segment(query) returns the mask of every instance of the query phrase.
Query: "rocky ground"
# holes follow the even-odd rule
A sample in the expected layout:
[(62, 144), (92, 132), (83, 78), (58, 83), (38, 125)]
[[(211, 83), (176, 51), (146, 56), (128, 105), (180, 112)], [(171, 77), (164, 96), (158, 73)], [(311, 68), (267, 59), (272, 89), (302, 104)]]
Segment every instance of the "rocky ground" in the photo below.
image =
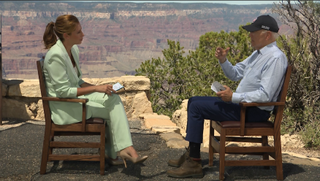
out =
[(282, 152), (286, 152), (294, 154), (296, 154), (304, 156), (308, 158), (316, 158), (320, 160), (320, 149), (308, 149), (303, 147), (303, 145), (300, 146), (302, 147), (296, 148), (285, 146), (282, 147)]
[[(320, 148), (318, 149), (309, 149), (304, 147), (304, 144), (301, 139), (300, 135), (296, 134), (291, 135), (287, 134), (281, 135), (282, 152), (297, 156), (303, 158), (313, 158), (319, 161), (320, 161)], [(172, 122), (176, 123), (180, 130), (180, 133), (185, 137), (185, 133), (187, 121), (187, 104), (188, 100), (184, 100), (181, 105), (181, 106), (180, 110), (175, 111), (175, 112), (172, 117)], [(208, 136), (210, 126), (210, 122), (209, 120), (205, 120), (204, 126), (203, 141), (204, 145), (209, 145), (209, 134)], [(271, 145), (273, 144), (273, 140), (269, 136), (269, 144)], [(231, 142), (228, 144), (238, 144), (240, 143)], [(214, 133), (217, 134), (219, 133)], [(207, 147), (209, 146), (204, 146)]]
[[(182, 154), (185, 150), (184, 148), (177, 149), (169, 147), (173, 145), (184, 146), (184, 139), (180, 134), (173, 132), (166, 132), (160, 133), (160, 128), (155, 132), (154, 128), (150, 129), (145, 129), (145, 124), (137, 120), (129, 121), (133, 140), (134, 146), (140, 155), (147, 155), (150, 157), (142, 164), (133, 164), (128, 161), (128, 168), (122, 166), (111, 166), (106, 163), (105, 175), (99, 175), (99, 162), (87, 162), (69, 161), (51, 162), (47, 164), (47, 173), (43, 175), (39, 174), (40, 157), (42, 148), (44, 126), (42, 121), (28, 121), (20, 122), (16, 120), (4, 121), (4, 125), (0, 126), (0, 144), (6, 146), (0, 147), (0, 161), (0, 180), (27, 180), (38, 181), (57, 180), (61, 181), (68, 180), (123, 180), (127, 181), (142, 180), (155, 180), (176, 181), (185, 180), (200, 181), (218, 180), (219, 176), (219, 164), (218, 159), (214, 160), (213, 166), (208, 166), (208, 154), (205, 150), (201, 152), (204, 177), (202, 178), (179, 179), (168, 177), (166, 171), (173, 168), (167, 165), (167, 160), (176, 158)], [(303, 180), (316, 181), (320, 179), (320, 161), (316, 161), (312, 159), (306, 159), (300, 156), (293, 156), (283, 152), (283, 171), (284, 181), (299, 181)], [(276, 171), (274, 166), (269, 169), (265, 169), (260, 167), (227, 167), (224, 175), (226, 181), (232, 181), (236, 180), (249, 181), (255, 180), (260, 181), (271, 181), (276, 179)], [(86, 150), (79, 149), (75, 153), (86, 153), (91, 154), (97, 151), (93, 149)], [(86, 139), (95, 139), (99, 140), (99, 137), (89, 138), (77, 138), (81, 140)], [(255, 157), (244, 157), (248, 160), (255, 159)], [(69, 138), (60, 138), (64, 140)], [(227, 155), (228, 158), (234, 158)], [(171, 136), (170, 140), (166, 140)], [(240, 158), (244, 158), (241, 154)]]
[[(305, 147), (300, 137), (300, 135), (296, 134), (291, 135), (287, 134), (285, 134), (281, 136), (282, 152), (285, 153), (286, 153), (303, 158), (313, 158), (320, 161), (320, 149), (310, 148), (305, 148)], [(273, 140), (269, 138), (269, 144), (271, 145), (273, 144)]]
[[(166, 141), (168, 147), (173, 148), (182, 148), (188, 146), (188, 142), (183, 139), (185, 131), (184, 128), (178, 126), (174, 123), (166, 116), (153, 114), (154, 115), (141, 115), (140, 117), (143, 121), (146, 128), (156, 132), (160, 133), (161, 138)], [(309, 149), (305, 148), (303, 143), (301, 140), (300, 135), (295, 134), (291, 135), (287, 134), (281, 135), (282, 152), (302, 158), (308, 158), (313, 159), (320, 162), (320, 149)], [(202, 151), (208, 152), (208, 139), (208, 123), (205, 123), (205, 128), (203, 138), (203, 142), (202, 147), (203, 145)], [(271, 145), (273, 144), (273, 140), (269, 136), (269, 144)], [(230, 142), (227, 144), (240, 144), (238, 143)], [(251, 144), (249, 143), (242, 143), (245, 144)], [(165, 133), (167, 132), (173, 132), (171, 133)], [(219, 133), (214, 133), (217, 134)]]
[[(284, 134), (286, 135), (282, 135), (281, 139), (282, 143), (282, 151), (283, 153), (287, 153), (295, 156), (313, 159), (320, 161), (320, 149), (313, 149), (305, 148), (304, 145), (301, 140), (299, 135), (292, 135)], [(182, 148), (187, 145), (187, 143), (180, 134), (160, 134), (162, 138), (163, 139), (167, 141), (167, 146), (170, 147)], [(0, 128), (0, 131), (15, 127), (18, 127), (24, 124), (33, 124), (44, 125), (44, 122), (40, 121), (36, 121), (30, 120), (24, 122), (17, 121), (19, 122), (13, 123), (12, 120), (9, 121), (14, 124), (6, 124), (10, 122), (6, 120), (5, 121), (4, 119), (3, 124)], [(172, 128), (172, 124), (170, 128), (170, 126), (162, 126), (162, 129), (160, 129), (156, 132), (160, 133), (161, 132), (166, 132), (163, 130), (171, 130)], [(152, 127), (152, 125), (146, 125), (145, 128)], [(201, 150), (206, 151), (208, 151), (207, 150), (206, 146)], [(154, 128), (150, 128), (154, 131), (155, 131)], [(171, 142), (170, 139), (175, 140)]]

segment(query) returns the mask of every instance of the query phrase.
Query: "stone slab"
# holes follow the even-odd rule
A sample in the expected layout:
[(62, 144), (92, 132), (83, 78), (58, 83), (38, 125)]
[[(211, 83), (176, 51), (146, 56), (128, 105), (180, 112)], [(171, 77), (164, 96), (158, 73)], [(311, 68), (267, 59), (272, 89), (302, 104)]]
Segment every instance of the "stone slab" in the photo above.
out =
[(3, 92), (1, 92), (2, 96), (6, 96), (8, 88), (8, 86), (4, 83), (2, 83), (1, 91)]
[(185, 140), (182, 139), (178, 140), (169, 140), (167, 143), (166, 141), (167, 147), (172, 148), (184, 148), (189, 146), (189, 142)]
[(180, 131), (179, 127), (175, 126), (152, 126), (151, 130), (157, 133), (172, 132), (178, 133), (179, 135)]
[(156, 113), (148, 113), (144, 114), (140, 114), (139, 117), (141, 119), (163, 119), (170, 120), (170, 117), (165, 115), (159, 115)]
[(154, 126), (176, 126), (176, 124), (174, 124), (171, 120), (163, 119), (158, 119), (146, 118), (148, 119), (144, 119), (144, 123), (146, 127), (146, 128), (150, 129)]
[(183, 138), (180, 134), (171, 132), (169, 133), (164, 133), (160, 134), (160, 137), (166, 141), (169, 141), (171, 139), (183, 139)]
[(15, 96), (20, 97), (18, 96), (27, 97), (41, 97), (39, 82), (39, 80), (37, 79), (25, 79), (25, 80), (18, 81), (20, 80), (10, 80), (8, 84), (8, 95), (6, 96)]
[(171, 132), (172, 133), (164, 133), (160, 134), (160, 137), (164, 140), (166, 141), (167, 147), (172, 148), (184, 148), (189, 146), (189, 142), (184, 139), (180, 134)]

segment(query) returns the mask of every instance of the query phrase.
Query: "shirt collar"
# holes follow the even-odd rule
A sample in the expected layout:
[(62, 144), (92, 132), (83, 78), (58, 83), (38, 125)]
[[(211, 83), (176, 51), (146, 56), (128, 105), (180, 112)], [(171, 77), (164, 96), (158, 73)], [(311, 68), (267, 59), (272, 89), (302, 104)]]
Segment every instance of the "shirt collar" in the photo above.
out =
[(258, 54), (264, 54), (268, 52), (271, 48), (271, 47), (276, 46), (277, 46), (276, 43), (276, 41), (273, 42), (265, 46), (259, 50), (257, 50)]

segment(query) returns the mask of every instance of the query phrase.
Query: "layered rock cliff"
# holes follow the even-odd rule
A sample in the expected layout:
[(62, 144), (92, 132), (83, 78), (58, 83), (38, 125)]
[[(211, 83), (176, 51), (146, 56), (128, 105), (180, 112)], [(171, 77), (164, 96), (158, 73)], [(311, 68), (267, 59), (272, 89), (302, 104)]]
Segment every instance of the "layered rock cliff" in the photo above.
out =
[[(179, 41), (186, 51), (195, 49), (198, 45), (199, 37), (207, 32), (214, 31), (237, 31), (239, 26), (251, 21), (260, 14), (271, 14), (271, 5), (263, 6), (241, 6), (219, 5), (207, 3), (187, 4), (171, 3), (167, 4), (149, 3), (71, 3), (51, 3), (37, 2), (33, 3), (11, 2), (1, 2), (0, 11), (2, 15), (2, 61), (4, 78), (36, 78), (36, 70), (35, 61), (44, 55), (46, 51), (42, 43), (42, 38), (45, 27), (51, 21), (55, 21), (56, 17), (63, 14), (73, 14), (79, 18), (85, 35), (84, 40), (79, 46), (80, 50), (80, 59), (81, 67), (85, 77), (91, 78), (94, 77), (100, 78), (127, 75), (132, 75), (139, 66), (141, 62), (153, 58), (162, 57), (162, 50), (168, 48), (167, 43), (167, 39)], [(285, 30), (285, 27), (280, 29)]]

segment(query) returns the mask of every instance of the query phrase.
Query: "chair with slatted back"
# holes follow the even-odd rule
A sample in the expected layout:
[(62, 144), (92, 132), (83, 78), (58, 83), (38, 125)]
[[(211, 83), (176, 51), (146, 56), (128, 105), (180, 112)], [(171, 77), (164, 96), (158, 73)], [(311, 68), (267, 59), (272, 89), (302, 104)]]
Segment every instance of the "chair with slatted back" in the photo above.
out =
[[(240, 103), (241, 109), (241, 114), (240, 121), (226, 121), (220, 122), (212, 120), (210, 122), (209, 159), (209, 166), (213, 166), (213, 161), (214, 153), (219, 153), (219, 180), (224, 180), (225, 166), (263, 166), (267, 167), (272, 166), (276, 166), (276, 178), (279, 180), (283, 180), (282, 154), (281, 149), (280, 127), (284, 110), (287, 92), (289, 84), (292, 68), (292, 66), (288, 66), (285, 76), (285, 78), (280, 95), (277, 102), (261, 103)], [(246, 123), (245, 118), (246, 108), (253, 106), (274, 106), (273, 114), (274, 120), (261, 123), (262, 122), (256, 122), (254, 123), (250, 122)], [(262, 155), (262, 160), (225, 160), (225, 155), (228, 154)], [(236, 142), (257, 143), (262, 146), (226, 146), (226, 141)], [(274, 146), (270, 146), (268, 143), (268, 136), (273, 136), (274, 140)], [(214, 135), (214, 129), (220, 134), (220, 136)], [(274, 159), (268, 160), (270, 155)]]
[[(40, 174), (45, 174), (46, 172), (47, 162), (52, 161), (60, 160), (79, 161), (100, 161), (100, 174), (104, 176), (105, 162), (105, 131), (104, 120), (100, 118), (91, 118), (86, 121), (86, 104), (88, 101), (88, 99), (84, 99), (76, 98), (73, 99), (67, 98), (47, 97), (44, 75), (43, 74), (43, 59), (36, 62), (38, 71), (39, 81), (41, 93), (41, 98), (43, 102), (43, 106), (45, 119), (45, 129), (43, 145), (41, 165), (40, 168)], [(51, 118), (51, 114), (49, 106), (49, 101), (62, 101), (69, 102), (82, 103), (82, 112), (78, 112), (82, 115), (82, 121), (78, 123), (66, 125), (57, 125), (52, 122)], [(100, 150), (98, 154), (92, 155), (77, 155), (53, 154), (53, 149), (64, 149), (67, 148), (99, 148)], [(79, 136), (81, 135), (100, 135), (100, 142), (73, 142), (55, 141), (54, 136)]]

